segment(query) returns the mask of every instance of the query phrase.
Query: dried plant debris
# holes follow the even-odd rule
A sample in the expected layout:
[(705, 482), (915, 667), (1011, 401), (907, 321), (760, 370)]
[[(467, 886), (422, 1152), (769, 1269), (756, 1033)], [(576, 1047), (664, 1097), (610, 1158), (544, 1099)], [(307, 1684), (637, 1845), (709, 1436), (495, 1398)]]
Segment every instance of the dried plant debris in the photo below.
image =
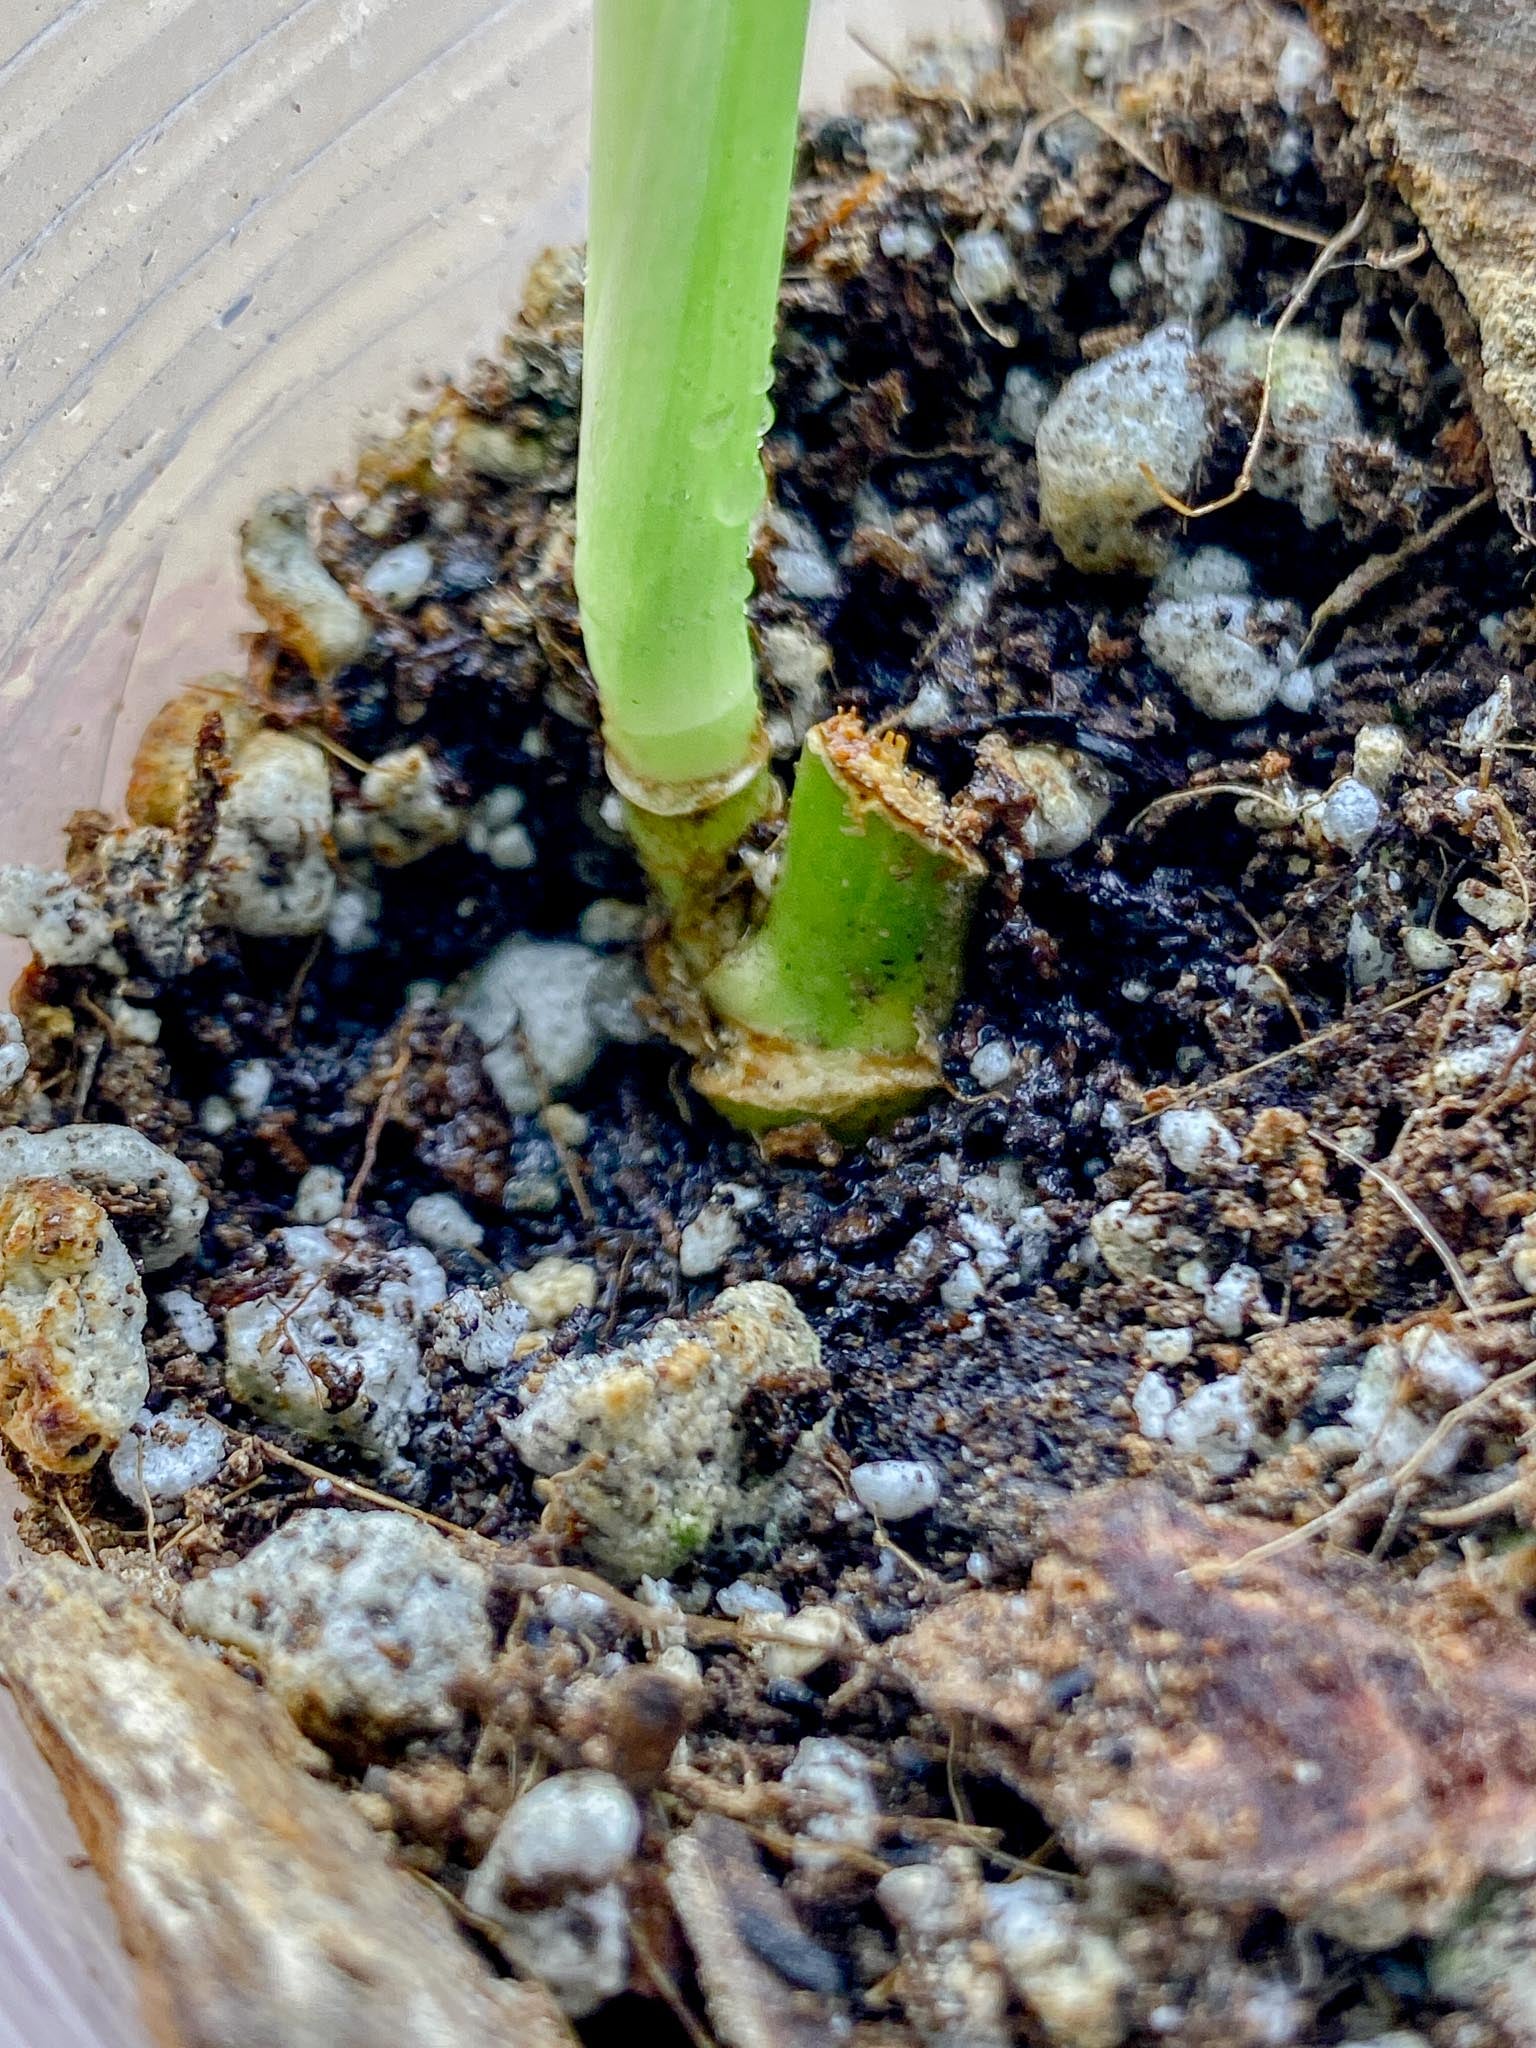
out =
[[(859, 2048), (1287, 2048), (1500, 2048), (1531, 2039), (1530, 1605), (1536, 1503), (1536, 968), (1532, 964), (1536, 619), (1511, 505), (1519, 338), (1491, 312), (1480, 265), (1514, 185), (1474, 217), (1439, 146), (1479, 18), (1318, 8), (1343, 69), (1298, 11), (1238, 4), (1015, 8), (1006, 46), (899, 54), (846, 112), (807, 125), (794, 201), (751, 613), (780, 768), (812, 722), (845, 707), (887, 733), (980, 823), (988, 871), (941, 1094), (857, 1152), (808, 1127), (756, 1148), (687, 1095), (644, 976), (655, 927), (602, 774), (571, 574), (582, 311), (579, 256), (549, 254), (503, 349), (365, 453), (347, 487), (256, 507), (243, 562), (260, 619), (246, 671), (183, 688), (144, 735), (123, 822), (79, 815), (55, 863), (0, 872), (0, 919), (34, 954), (0, 1022), (0, 1446), (24, 1486), (27, 1541), (100, 1569), (51, 1565), (4, 1614), (0, 1660), (17, 1691), (77, 1608), (85, 1693), (111, 1648), (209, 1686), (244, 1758), (243, 1712), (316, 1743), (295, 1809), (365, 1820), (449, 1951), (442, 1998), (497, 2000), (537, 1976), (591, 2048), (643, 2026), (659, 2043), (845, 2039)], [(293, 1895), (348, 1900), (324, 1840)], [(407, 1940), (377, 1982), (438, 1966)], [(764, 824), (743, 863), (766, 879), (777, 851)]]

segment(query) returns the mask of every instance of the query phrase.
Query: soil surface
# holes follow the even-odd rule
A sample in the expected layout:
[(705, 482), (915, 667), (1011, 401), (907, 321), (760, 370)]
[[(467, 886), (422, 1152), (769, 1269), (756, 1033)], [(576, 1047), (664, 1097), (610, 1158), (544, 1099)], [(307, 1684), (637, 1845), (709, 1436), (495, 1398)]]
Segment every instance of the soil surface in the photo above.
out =
[[(578, 262), (548, 258), (506, 346), (308, 508), (318, 560), (366, 621), (365, 650), (322, 676), (296, 630), (257, 635), (240, 691), (268, 726), (325, 750), (340, 893), (322, 930), (258, 937), (197, 908), (241, 758), (218, 707), (192, 722), (195, 787), (171, 834), (181, 896), (101, 818), (74, 821), (68, 867), (85, 900), (118, 905), (115, 958), (32, 968), (16, 1000), (34, 1067), (2, 1113), (17, 1126), (130, 1122), (193, 1169), (211, 1203), (199, 1252), (149, 1281), (150, 1408), (177, 1402), (226, 1432), (217, 1475), (155, 1504), (94, 1467), (59, 1479), (25, 1467), (28, 1539), (127, 1572), (165, 1609), (307, 1508), (398, 1504), (488, 1547), (496, 1657), (446, 1734), (329, 1741), (342, 1777), (406, 1863), (461, 1899), (515, 1795), (547, 1773), (611, 1771), (642, 1799), (645, 1840), (625, 1876), (626, 1986), (578, 2017), (583, 2039), (915, 2043), (1504, 2045), (1532, 2040), (1527, 1872), (1536, 1862), (1531, 1461), (1536, 1123), (1530, 707), (1536, 640), (1526, 558), (1493, 502), (1451, 289), (1411, 218), (1358, 155), (1300, 19), (1259, 5), (1142, 17), (1107, 7), (994, 53), (928, 53), (804, 138), (790, 234), (753, 617), (782, 766), (812, 718), (844, 705), (909, 732), (914, 762), (985, 810), (989, 871), (940, 1099), (859, 1151), (804, 1130), (758, 1148), (702, 1109), (640, 983), (644, 891), (606, 792), (570, 571), (582, 308)], [(510, 1430), (533, 1376), (622, 1345), (751, 1281), (782, 1285), (814, 1329), (830, 1383), (747, 1402), (746, 1469), (776, 1476), (773, 1515), (720, 1528), (662, 1581), (595, 1565)], [(1036, 428), (1064, 381), (1178, 317), (1206, 337), (1233, 316), (1319, 338), (1354, 411), (1286, 410), (1281, 389), (1198, 356), (1213, 425), (1184, 498), (1223, 510), (1145, 515), (1163, 577), (1073, 568), (1042, 511)], [(424, 1235), (451, 1288), (485, 1291), (554, 1257), (530, 1325), (490, 1371), (472, 1372), (427, 1317), (424, 1391), (388, 1455), (286, 1425), (230, 1385), (225, 1328), (242, 1304), (305, 1301), (280, 1229), (356, 1223), (331, 1288), (372, 1300), (382, 1262)], [(601, 955), (603, 1048), (570, 1086), (547, 1087), (531, 1032), (520, 1050), (543, 1103), (509, 1108), (459, 1007), (464, 977), (517, 933)], [(1257, 716), (1212, 718), (1155, 658), (1156, 616), (1245, 566), (1280, 686)], [(1069, 853), (1042, 859), (1029, 787), (977, 758), (987, 738), (1066, 753), (1103, 814)], [(436, 809), (423, 828), (364, 772), (421, 747)], [(1212, 265), (1156, 254), (1174, 196), (1205, 195)], [(764, 1642), (754, 1615), (835, 1614), (817, 1649)], [(1327, 505), (1244, 485), (1306, 466)], [(519, 1962), (491, 1914), (464, 1907), (466, 1938)], [(413, 1203), (449, 1194), (461, 1218), (429, 1227)]]

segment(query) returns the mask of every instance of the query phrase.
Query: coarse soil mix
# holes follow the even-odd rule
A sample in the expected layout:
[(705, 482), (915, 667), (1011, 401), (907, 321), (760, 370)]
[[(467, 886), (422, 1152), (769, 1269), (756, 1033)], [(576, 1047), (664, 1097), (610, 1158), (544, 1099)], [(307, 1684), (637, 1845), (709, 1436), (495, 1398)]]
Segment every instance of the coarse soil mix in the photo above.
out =
[[(993, 1884), (1037, 1861), (1120, 1942), (1124, 2039), (1194, 2042), (1340, 2041), (1406, 2027), (1458, 2048), (1530, 2038), (1432, 1979), (1426, 1939), (1357, 1940), (1258, 1880), (1246, 1897), (1082, 1846), (1031, 1772), (969, 1745), (967, 1713), (902, 1667), (904, 1639), (969, 1589), (1023, 1587), (1072, 1497), (1136, 1479), (1288, 1530), (1338, 1506), (1328, 1538), (1370, 1557), (1349, 1597), (1380, 1614), (1426, 1583), (1523, 1629), (1528, 1557), (1524, 1386), (1491, 1396), (1394, 1488), (1357, 1401), (1368, 1349), (1427, 1323), (1487, 1382), (1536, 1358), (1512, 1237), (1536, 1199), (1528, 945), (1536, 775), (1524, 750), (1536, 640), (1525, 556), (1489, 496), (1479, 429), (1437, 310), (1445, 284), (1412, 219), (1358, 157), (1322, 73), (1290, 86), (1281, 60), (1301, 32), (1275, 9), (1221, 28), (1168, 23), (1120, 52), (1109, 78), (932, 56), (804, 134), (766, 463), (781, 521), (762, 528), (751, 616), (764, 647), (811, 649), (815, 707), (764, 664), (783, 767), (810, 713), (843, 705), (911, 732), (913, 759), (952, 792), (970, 783), (984, 736), (1077, 750), (1113, 793), (1103, 824), (1065, 859), (1025, 858), (1026, 803), (992, 791), (986, 884), (939, 1099), (859, 1150), (806, 1131), (759, 1149), (688, 1095), (686, 1059), (661, 1035), (609, 1047), (570, 1097), (583, 1121), (506, 1110), (450, 1000), (454, 984), (510, 933), (572, 938), (595, 903), (642, 906), (643, 885), (606, 798), (570, 569), (580, 354), (580, 267), (550, 258), (501, 356), (431, 397), (398, 440), (366, 451), (354, 482), (311, 501), (321, 560), (355, 594), (382, 553), (425, 541), (431, 580), (402, 610), (369, 600), (370, 651), (322, 684), (273, 636), (255, 638), (247, 687), (271, 723), (321, 739), (344, 814), (368, 761), (420, 743), (455, 807), (515, 786), (532, 860), (500, 869), (462, 839), (400, 867), (349, 857), (373, 899), (373, 944), (253, 939), (211, 927), (189, 972), (32, 967), (18, 1003), (41, 1083), (15, 1100), (20, 1121), (130, 1121), (200, 1174), (212, 1204), (199, 1258), (168, 1276), (214, 1314), (267, 1290), (303, 1173), (339, 1167), (356, 1217), (394, 1244), (417, 1197), (453, 1192), (485, 1230), (479, 1250), (439, 1253), (453, 1284), (478, 1287), (556, 1253), (595, 1269), (594, 1301), (553, 1328), (539, 1359), (612, 1347), (749, 1279), (779, 1281), (814, 1325), (834, 1380), (827, 1421), (791, 1465), (796, 1500), (771, 1543), (748, 1528), (715, 1543), (673, 1577), (689, 1614), (743, 1574), (799, 1606), (834, 1601), (858, 1629), (858, 1655), (785, 1676), (699, 1625), (701, 1685), (688, 1752), (658, 1794), (657, 1830), (712, 1810), (744, 1822), (799, 1920), (759, 1939), (758, 1959), (875, 2043), (978, 2040), (925, 2016), (940, 1966), (915, 1934), (899, 1951), (873, 1889), (885, 1869), (966, 1851)], [(1248, 563), (1256, 593), (1320, 614), (1313, 701), (1236, 724), (1203, 717), (1144, 651), (1147, 580), (1072, 570), (1040, 518), (1036, 455), (1007, 416), (1007, 372), (1024, 365), (1055, 385), (1167, 317), (1136, 253), (1169, 188), (1213, 195), (1240, 236), (1224, 287), (1232, 310), (1271, 326), (1368, 193), (1371, 212), (1310, 288), (1303, 322), (1337, 341), (1364, 423), (1331, 450), (1339, 519), (1320, 528), (1256, 491), (1198, 522), (1165, 515), (1178, 549), (1217, 544)], [(342, 1504), (359, 1485), (503, 1546), (507, 1561), (575, 1571), (505, 1430), (516, 1375), (473, 1379), (442, 1358), (397, 1468), (253, 1419), (151, 1289), (152, 1406), (177, 1395), (230, 1428), (230, 1460), (155, 1533), (106, 1474), (49, 1482), (21, 1468), (31, 1543), (91, 1551), (159, 1588), (245, 1553), (301, 1505)], [(648, 1654), (630, 1604), (590, 1643), (543, 1620), (525, 1588), (504, 1600), (508, 1644), (477, 1744), (380, 1762), (368, 1790), (412, 1863), (457, 1893), (519, 1771), (581, 1762), (595, 1730), (570, 1688), (608, 1654)], [(774, 1795), (798, 1742), (831, 1734), (868, 1758), (885, 1820), (872, 1845), (804, 1854), (802, 1810)], [(1293, 803), (1351, 773), (1359, 730), (1388, 725), (1406, 742), (1367, 844), (1331, 843)], [(652, 1869), (634, 1893), (649, 1939), (634, 1982), (719, 2028)], [(858, 1507), (849, 1473), (875, 1459), (921, 1460), (937, 1479), (937, 1505), (888, 1529)], [(1231, 490), (1258, 419), (1257, 385), (1232, 400), (1195, 487), (1202, 503)], [(998, 235), (1013, 273), (999, 297), (967, 300), (955, 244), (979, 231)], [(1159, 1138), (1166, 1110), (1208, 1109), (1230, 1140), (1185, 1172)], [(260, 1109), (211, 1136), (201, 1109), (250, 1060), (272, 1070)], [(721, 1200), (736, 1220), (719, 1261), (685, 1276), (681, 1233)], [(754, 1416), (751, 1453), (776, 1466), (826, 1403)], [(498, 430), (520, 474), (487, 477), (461, 459), (464, 423)], [(1100, 2040), (1017, 2000), (997, 2039)], [(1401, 550), (1458, 510), (1442, 539), (1328, 607), (1359, 565)], [(1406, 1379), (1394, 1397), (1423, 1422), (1407, 1457), (1454, 1404)], [(157, 1045), (113, 1030), (113, 998), (159, 1012)], [(613, 959), (636, 949), (643, 920), (604, 913)], [(582, 2025), (594, 2043), (637, 2023), (623, 2000)], [(72, 868), (85, 877), (106, 821), (73, 826)], [(1099, 1647), (1049, 1682), (1091, 1694)], [(1102, 1220), (1115, 1203), (1143, 1227), (1128, 1254)], [(1508, 715), (1466, 726), (1503, 688)]]

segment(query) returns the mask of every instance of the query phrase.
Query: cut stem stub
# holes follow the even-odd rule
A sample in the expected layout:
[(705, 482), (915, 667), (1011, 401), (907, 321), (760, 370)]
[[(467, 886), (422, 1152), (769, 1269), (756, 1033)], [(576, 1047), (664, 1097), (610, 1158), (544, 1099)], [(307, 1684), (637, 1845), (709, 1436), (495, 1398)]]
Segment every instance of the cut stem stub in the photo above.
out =
[(720, 1024), (716, 1046), (695, 1068), (694, 1083), (730, 1120), (755, 1131), (811, 1120), (841, 1136), (858, 1137), (924, 1098), (942, 1079), (937, 1040), (961, 987), (967, 929), (984, 868), (975, 850), (974, 820), (906, 764), (906, 739), (893, 733), (870, 736), (856, 716), (845, 712), (811, 730), (801, 756), (785, 834), (782, 869), (761, 925), (704, 980), (704, 992)]

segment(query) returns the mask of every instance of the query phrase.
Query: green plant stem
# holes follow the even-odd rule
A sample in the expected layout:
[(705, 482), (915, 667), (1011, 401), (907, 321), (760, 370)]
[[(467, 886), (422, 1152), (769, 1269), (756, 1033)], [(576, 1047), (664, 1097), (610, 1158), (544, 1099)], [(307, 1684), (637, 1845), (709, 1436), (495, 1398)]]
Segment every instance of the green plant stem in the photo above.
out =
[(937, 1034), (949, 1017), (961, 985), (967, 930), (983, 869), (958, 818), (930, 782), (905, 767), (903, 742), (890, 735), (871, 740), (855, 717), (844, 714), (812, 730), (802, 753), (785, 833), (783, 867), (762, 924), (704, 980), (705, 994), (727, 1028), (722, 1054), (696, 1077), (725, 1113), (753, 1128), (808, 1118), (859, 1132), (938, 1082)]
[(809, 0), (597, 0), (582, 445), (578, 485), (576, 574), (588, 657), (597, 683), (614, 777), (630, 800), (667, 813), (673, 804), (648, 800), (647, 786), (699, 785), (701, 805), (747, 780), (759, 763), (759, 706), (745, 616), (750, 525), (765, 492), (758, 449), (770, 416), (767, 397)]

